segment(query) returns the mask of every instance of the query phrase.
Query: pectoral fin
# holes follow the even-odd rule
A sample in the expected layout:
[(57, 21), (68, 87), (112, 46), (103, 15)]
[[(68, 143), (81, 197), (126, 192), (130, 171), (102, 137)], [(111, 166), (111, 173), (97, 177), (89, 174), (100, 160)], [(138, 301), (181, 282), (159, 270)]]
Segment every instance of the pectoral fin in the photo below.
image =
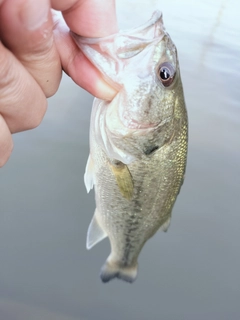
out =
[(100, 226), (96, 218), (96, 213), (97, 209), (96, 208), (95, 213), (89, 226), (87, 234), (87, 239), (86, 246), (88, 250), (92, 248), (95, 245), (102, 240), (107, 237), (107, 235), (103, 229)]
[(110, 167), (114, 175), (118, 186), (120, 191), (123, 196), (124, 197), (129, 200), (132, 198), (133, 194), (134, 186), (132, 176), (129, 170), (127, 165), (123, 164), (123, 163), (118, 161), (116, 164), (110, 164)]

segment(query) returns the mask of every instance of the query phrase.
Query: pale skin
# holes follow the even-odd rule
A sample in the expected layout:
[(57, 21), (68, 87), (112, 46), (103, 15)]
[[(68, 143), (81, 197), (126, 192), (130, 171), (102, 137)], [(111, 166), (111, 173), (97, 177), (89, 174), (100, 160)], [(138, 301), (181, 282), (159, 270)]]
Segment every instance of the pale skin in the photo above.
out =
[[(76, 33), (88, 37), (103, 37), (118, 31), (115, 10), (115, 0), (4, 0), (0, 0), (0, 123), (0, 168), (4, 165), (10, 157), (13, 147), (12, 134), (18, 132), (35, 128), (40, 124), (46, 112), (47, 106), (47, 98), (55, 94), (61, 81), (62, 69), (80, 86), (98, 98), (110, 100), (115, 96), (116, 90), (106, 83), (99, 72), (83, 55), (73, 41), (69, 33), (69, 28)], [(65, 22), (54, 13), (51, 8), (62, 12)]]

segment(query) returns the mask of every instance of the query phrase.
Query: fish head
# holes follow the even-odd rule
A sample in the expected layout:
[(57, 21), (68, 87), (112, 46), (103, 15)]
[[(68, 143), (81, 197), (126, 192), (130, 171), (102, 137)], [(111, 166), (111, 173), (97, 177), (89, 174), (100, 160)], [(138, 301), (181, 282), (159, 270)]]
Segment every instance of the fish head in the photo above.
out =
[(132, 129), (137, 129), (154, 127), (161, 123), (166, 121), (172, 116), (176, 97), (176, 90), (180, 78), (176, 48), (164, 27), (161, 12), (156, 11), (148, 22), (142, 26), (128, 31), (120, 31), (119, 33), (103, 38), (85, 38), (72, 34), (76, 42), (83, 52), (88, 58), (101, 72), (106, 81), (118, 89), (118, 93), (111, 102), (106, 102), (108, 109), (117, 109), (118, 116), (121, 123), (125, 128)]
[(111, 103), (118, 105), (118, 111), (119, 117), (124, 126), (130, 129), (142, 129), (153, 128), (170, 120), (173, 115), (176, 97), (176, 89), (178, 85), (179, 72), (176, 49), (167, 33), (156, 38), (150, 43), (140, 52), (135, 56), (131, 58), (131, 61), (126, 61), (124, 68), (124, 77), (121, 82), (122, 87), (119, 93)]
[(128, 164), (137, 159), (141, 159), (144, 154), (157, 147), (159, 148), (169, 141), (173, 135), (173, 120), (179, 100), (184, 104), (183, 91), (181, 82), (176, 48), (163, 24), (161, 11), (156, 11), (148, 22), (137, 28), (120, 32), (104, 38), (85, 38), (72, 33), (74, 40), (85, 55), (99, 70), (106, 81), (111, 85), (117, 88), (118, 92), (112, 101), (96, 100), (93, 106), (92, 118), (94, 122), (92, 131), (98, 144), (102, 147), (108, 157)]

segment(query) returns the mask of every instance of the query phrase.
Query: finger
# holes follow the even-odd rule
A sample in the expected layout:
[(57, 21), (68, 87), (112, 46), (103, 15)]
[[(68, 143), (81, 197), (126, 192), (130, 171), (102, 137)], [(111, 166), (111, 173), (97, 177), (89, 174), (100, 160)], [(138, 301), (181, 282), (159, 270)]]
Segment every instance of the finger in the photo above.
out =
[(76, 33), (88, 37), (102, 37), (114, 33), (118, 30), (114, 0), (87, 0), (71, 0), (67, 1), (63, 0), (51, 0), (52, 7), (63, 12), (63, 15), (68, 25), (68, 27), (61, 20), (55, 16), (55, 21), (57, 20), (55, 32), (56, 45), (57, 45), (64, 71), (71, 76), (76, 83), (95, 96), (102, 99), (110, 100), (117, 94), (117, 89), (113, 88), (108, 84), (104, 80), (101, 73), (95, 68), (81, 52), (69, 35), (69, 28)]
[(39, 125), (46, 111), (47, 105), (46, 98), (42, 90), (28, 72), (9, 50), (7, 50), (0, 42), (0, 113), (4, 118), (9, 128), (12, 133), (25, 130), (31, 129)]
[(50, 11), (50, 4), (49, 0), (8, 0), (3, 3), (0, 12), (0, 36), (5, 46), (10, 49), (26, 68), (41, 87), (47, 97), (55, 93), (59, 85), (61, 78), (61, 65), (59, 56), (53, 40), (53, 24)]
[(56, 27), (54, 31), (56, 45), (57, 45), (63, 68), (64, 71), (80, 86), (89, 92), (93, 95), (101, 99), (110, 100), (116, 95), (117, 91), (105, 82), (101, 74), (90, 62), (83, 54), (77, 46), (73, 40), (69, 33), (69, 29), (63, 20), (59, 18), (59, 16), (55, 14), (54, 17)]
[(11, 134), (7, 125), (2, 116), (0, 114), (0, 167), (1, 167), (6, 163), (10, 156), (13, 148), (13, 143)]
[(54, 9), (62, 11), (65, 20), (70, 29), (74, 32), (82, 36), (89, 37), (103, 37), (117, 32), (118, 30), (117, 22), (115, 5), (115, 1), (111, 0), (87, 0), (72, 0), (68, 1), (64, 0), (51, 0), (52, 6)]

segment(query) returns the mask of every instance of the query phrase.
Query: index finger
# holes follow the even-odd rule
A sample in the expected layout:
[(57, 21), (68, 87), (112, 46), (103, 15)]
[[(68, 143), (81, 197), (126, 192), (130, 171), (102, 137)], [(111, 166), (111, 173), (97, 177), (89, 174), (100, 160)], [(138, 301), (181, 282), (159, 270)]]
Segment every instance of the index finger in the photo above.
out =
[(65, 21), (54, 14), (55, 26), (55, 40), (60, 57), (63, 69), (77, 84), (98, 98), (111, 101), (118, 91), (107, 83), (100, 72), (82, 53), (73, 40), (69, 33), (69, 28), (77, 34), (87, 37), (103, 37), (109, 35), (118, 31), (114, 0), (52, 0), (52, 7), (57, 10), (62, 10)]
[(103, 37), (117, 32), (118, 29), (115, 6), (115, 1), (113, 0), (59, 0), (51, 0), (52, 6), (54, 9), (62, 11), (64, 19), (71, 30), (76, 33), (82, 36), (87, 37)]

